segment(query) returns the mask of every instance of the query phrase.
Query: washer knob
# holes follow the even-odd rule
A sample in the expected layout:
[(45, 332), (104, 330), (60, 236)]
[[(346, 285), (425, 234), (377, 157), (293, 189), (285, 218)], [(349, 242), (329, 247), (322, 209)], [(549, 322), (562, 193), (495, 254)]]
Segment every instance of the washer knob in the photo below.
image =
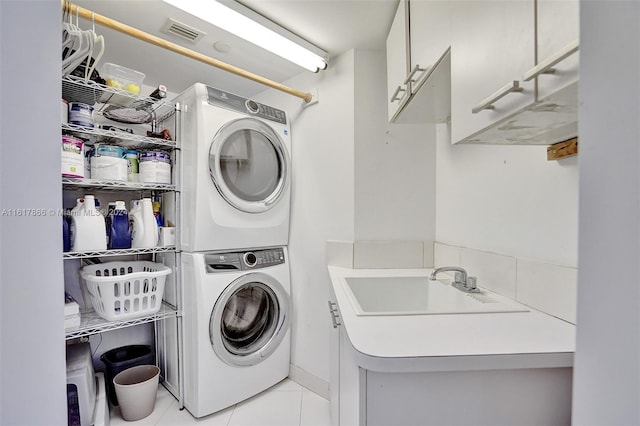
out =
[(256, 255), (252, 252), (248, 252), (244, 254), (243, 258), (246, 265), (250, 267), (254, 267), (257, 263), (257, 259)]

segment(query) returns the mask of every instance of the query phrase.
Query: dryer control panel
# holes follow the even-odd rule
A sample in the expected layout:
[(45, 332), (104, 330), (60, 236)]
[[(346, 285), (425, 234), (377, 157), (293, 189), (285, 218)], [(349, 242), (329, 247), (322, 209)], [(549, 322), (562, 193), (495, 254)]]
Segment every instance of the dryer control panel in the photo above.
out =
[(286, 113), (283, 111), (240, 96), (207, 86), (207, 100), (209, 104), (256, 116), (260, 118), (266, 119), (283, 124), (287, 124)]
[(246, 251), (222, 253), (205, 253), (205, 265), (207, 273), (215, 273), (241, 270), (242, 271), (258, 269), (285, 263), (285, 257), (283, 248), (274, 248), (270, 249), (263, 249), (250, 251)]

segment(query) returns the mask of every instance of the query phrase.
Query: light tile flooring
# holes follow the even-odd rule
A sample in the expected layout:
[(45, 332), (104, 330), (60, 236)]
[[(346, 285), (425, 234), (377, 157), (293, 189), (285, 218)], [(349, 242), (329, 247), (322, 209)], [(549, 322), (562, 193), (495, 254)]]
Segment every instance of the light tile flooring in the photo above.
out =
[(111, 426), (138, 425), (196, 425), (255, 426), (330, 426), (330, 414), (329, 401), (306, 389), (289, 379), (285, 379), (281, 382), (259, 394), (224, 410), (199, 419), (194, 418), (186, 409), (178, 410), (178, 401), (161, 385), (159, 387), (154, 411), (147, 417), (136, 422), (128, 422), (122, 419), (119, 407), (111, 408)]

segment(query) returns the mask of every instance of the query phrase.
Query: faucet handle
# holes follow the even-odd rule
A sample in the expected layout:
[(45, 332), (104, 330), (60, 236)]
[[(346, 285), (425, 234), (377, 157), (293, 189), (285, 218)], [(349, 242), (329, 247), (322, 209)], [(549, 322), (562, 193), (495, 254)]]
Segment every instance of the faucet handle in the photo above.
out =
[(466, 288), (470, 290), (474, 290), (478, 287), (476, 287), (477, 277), (473, 276), (469, 276), (467, 279)]

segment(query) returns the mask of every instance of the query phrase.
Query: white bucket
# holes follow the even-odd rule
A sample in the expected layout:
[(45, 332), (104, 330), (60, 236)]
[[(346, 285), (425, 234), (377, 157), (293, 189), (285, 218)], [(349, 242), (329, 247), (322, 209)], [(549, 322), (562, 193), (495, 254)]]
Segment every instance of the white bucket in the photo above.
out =
[(149, 151), (140, 153), (139, 170), (139, 181), (142, 182), (171, 184), (171, 160), (170, 156), (167, 152), (159, 151)]
[(149, 416), (154, 410), (159, 379), (160, 369), (154, 365), (139, 365), (124, 370), (116, 375), (113, 379), (116, 395), (123, 419), (127, 421), (135, 421)]
[(85, 178), (84, 169), (84, 162), (83, 149), (84, 141), (80, 139), (63, 134), (62, 139), (61, 166), (62, 176), (77, 178)]
[(99, 156), (92, 156), (90, 160), (91, 168), (91, 179), (127, 181), (127, 175), (128, 161), (124, 158), (119, 158), (103, 155)]

